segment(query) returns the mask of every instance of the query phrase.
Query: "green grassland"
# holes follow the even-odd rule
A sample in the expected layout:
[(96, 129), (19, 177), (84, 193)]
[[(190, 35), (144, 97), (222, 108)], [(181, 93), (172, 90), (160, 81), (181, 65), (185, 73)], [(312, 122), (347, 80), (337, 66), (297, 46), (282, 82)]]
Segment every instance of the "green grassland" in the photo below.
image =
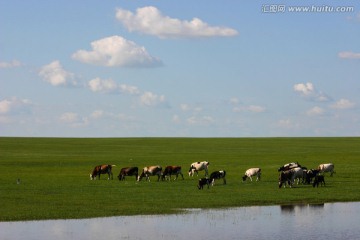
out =
[[(348, 201), (360, 201), (360, 138), (93, 138), (0, 138), (0, 203), (0, 221), (12, 221), (42, 219), (62, 219), (145, 214), (166, 214), (178, 212), (185, 208), (220, 208), (255, 205), (297, 204)], [(319, 163), (334, 162), (336, 172), (333, 177), (325, 176), (326, 187), (314, 188), (308, 185), (298, 185), (292, 188), (278, 189), (278, 167), (286, 163), (295, 161), (309, 168), (315, 168)], [(136, 182), (134, 177), (127, 177), (126, 181), (118, 182), (117, 175), (122, 167), (135, 166), (142, 168), (148, 165), (182, 165), (185, 180), (157, 182), (154, 176), (151, 182)], [(227, 171), (227, 184), (223, 185), (221, 180), (211, 189), (197, 190), (197, 178), (204, 176), (202, 171), (198, 177), (191, 178), (186, 174), (191, 162), (209, 160), (209, 172), (223, 169)], [(117, 164), (113, 169), (114, 180), (107, 181), (107, 176), (102, 175), (101, 180), (91, 181), (88, 176), (96, 164)], [(262, 167), (262, 178), (260, 182), (242, 182), (242, 176), (249, 167)], [(17, 185), (17, 178), (22, 181)]]

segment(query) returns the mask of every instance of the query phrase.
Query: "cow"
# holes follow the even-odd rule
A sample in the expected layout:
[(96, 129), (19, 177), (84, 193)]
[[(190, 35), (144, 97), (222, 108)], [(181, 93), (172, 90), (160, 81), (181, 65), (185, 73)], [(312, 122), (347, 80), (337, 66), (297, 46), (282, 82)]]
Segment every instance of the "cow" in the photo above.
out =
[(125, 180), (125, 176), (135, 176), (135, 180), (137, 180), (138, 176), (138, 167), (126, 167), (121, 169), (119, 174), (118, 177), (119, 181)]
[(177, 176), (173, 179), (176, 180), (178, 177), (178, 175), (182, 175), (181, 176), (184, 181), (184, 178), (181, 170), (181, 166), (167, 166), (163, 172), (162, 171), (161, 179), (164, 180), (167, 178), (169, 178), (169, 182), (171, 179), (171, 175), (175, 175)]
[(215, 179), (221, 179), (221, 178), (223, 179), (223, 183), (224, 185), (226, 184), (226, 180), (225, 175), (226, 177), (226, 172), (225, 170), (221, 170), (219, 171), (215, 171), (210, 174), (210, 181), (212, 186), (214, 186), (215, 182)]
[(199, 178), (198, 185), (199, 186), (197, 186), (199, 190), (203, 189), (204, 185), (207, 185), (209, 190), (210, 183), (210, 179), (208, 178), (201, 178), (200, 180)]
[(328, 164), (320, 164), (317, 169), (317, 171), (318, 169), (320, 173), (330, 172), (330, 176), (333, 176), (334, 170), (334, 164), (330, 163), (326, 163)]
[(307, 171), (305, 170), (300, 167), (295, 167), (297, 168), (293, 168), (288, 171), (292, 171), (293, 173), (291, 180), (292, 183), (294, 183), (297, 178), (297, 184), (299, 184), (301, 178), (303, 181), (304, 177), (304, 171)]
[(279, 188), (281, 188), (284, 183), (284, 187), (285, 189), (286, 185), (287, 182), (290, 188), (292, 187), (292, 179), (294, 172), (290, 170), (285, 170), (287, 171), (281, 171), (280, 175), (279, 176)]
[(144, 177), (146, 177), (146, 180), (150, 182), (150, 176), (154, 176), (156, 175), (158, 176), (158, 180), (156, 181), (159, 181), (161, 175), (162, 167), (158, 165), (156, 166), (152, 166), (144, 167), (142, 173), (138, 176), (138, 180), (136, 181), (142, 181), (140, 180)]
[(314, 169), (309, 169), (311, 170), (307, 170), (305, 176), (305, 183), (307, 184), (311, 184), (313, 178), (317, 175), (318, 175), (319, 171), (320, 170)]
[(313, 187), (316, 187), (314, 186), (318, 187), (320, 183), (321, 187), (322, 186), (324, 185), (325, 187), (325, 183), (324, 176), (322, 175), (317, 175), (317, 177), (316, 175), (313, 183)]
[(204, 170), (205, 172), (205, 176), (208, 176), (208, 168), (209, 162), (205, 161), (201, 161), (203, 162), (196, 162), (192, 163), (188, 172), (189, 174), (189, 176), (193, 177), (195, 172), (196, 172), (196, 173), (198, 177), (198, 171), (200, 171)]
[(94, 170), (90, 174), (90, 180), (96, 180), (98, 175), (100, 181), (100, 175), (103, 174), (108, 174), (108, 180), (110, 179), (110, 175), (112, 180), (113, 178), (112, 167), (117, 166), (115, 165), (97, 165), (99, 166), (95, 166)]
[(278, 167), (278, 172), (285, 171), (293, 168), (300, 167), (302, 166), (297, 162), (296, 163), (294, 162), (290, 162), (292, 163), (288, 163), (284, 165), (279, 168)]
[(247, 170), (246, 169), (245, 175), (242, 177), (243, 181), (246, 181), (247, 177), (248, 179), (249, 177), (252, 182), (252, 176), (257, 176), (256, 181), (260, 180), (261, 176), (261, 169), (259, 168), (251, 168)]

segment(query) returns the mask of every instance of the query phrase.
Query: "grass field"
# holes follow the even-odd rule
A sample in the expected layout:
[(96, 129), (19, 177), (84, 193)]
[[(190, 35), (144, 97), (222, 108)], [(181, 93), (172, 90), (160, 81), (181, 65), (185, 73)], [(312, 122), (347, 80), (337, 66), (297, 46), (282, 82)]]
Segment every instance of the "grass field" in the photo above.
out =
[[(145, 214), (166, 214), (178, 212), (183, 208), (217, 208), (241, 206), (335, 202), (342, 201), (360, 201), (360, 138), (94, 138), (0, 138), (0, 199), (1, 203), (0, 214), (0, 221), (12, 221), (42, 219), (62, 219)], [(326, 187), (314, 188), (308, 185), (298, 185), (293, 188), (279, 189), (277, 184), (278, 176), (277, 168), (286, 163), (296, 161), (309, 168), (315, 168), (319, 163), (334, 162), (336, 172), (333, 177), (325, 176)], [(126, 181), (118, 181), (117, 176), (121, 167), (132, 166), (142, 167), (159, 164), (164, 167), (168, 165), (182, 165), (185, 179), (169, 182), (157, 182), (153, 176), (151, 182), (135, 182), (135, 178), (127, 177)], [(227, 171), (227, 185), (222, 185), (221, 181), (210, 189), (198, 190), (196, 186), (198, 177), (191, 178), (186, 175), (191, 162), (209, 160), (209, 172), (223, 169)], [(101, 180), (89, 181), (89, 174), (96, 164), (117, 164), (113, 169), (114, 179), (109, 182), (104, 174)], [(262, 178), (260, 182), (242, 182), (242, 176), (249, 167), (262, 167)], [(22, 182), (17, 184), (17, 178)], [(200, 178), (205, 173), (200, 173)]]

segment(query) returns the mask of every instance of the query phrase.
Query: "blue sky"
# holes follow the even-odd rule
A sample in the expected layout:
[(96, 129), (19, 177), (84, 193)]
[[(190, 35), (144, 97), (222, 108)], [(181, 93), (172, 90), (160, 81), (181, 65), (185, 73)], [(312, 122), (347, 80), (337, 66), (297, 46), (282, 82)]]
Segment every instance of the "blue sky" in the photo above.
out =
[[(297, 136), (360, 136), (360, 4), (356, 1), (288, 1), (279, 3), (275, 1), (190, 1), (129, 1), (7, 1), (1, 0), (0, 5), (0, 136), (67, 137), (266, 137)], [(299, 7), (295, 13), (294, 6)]]

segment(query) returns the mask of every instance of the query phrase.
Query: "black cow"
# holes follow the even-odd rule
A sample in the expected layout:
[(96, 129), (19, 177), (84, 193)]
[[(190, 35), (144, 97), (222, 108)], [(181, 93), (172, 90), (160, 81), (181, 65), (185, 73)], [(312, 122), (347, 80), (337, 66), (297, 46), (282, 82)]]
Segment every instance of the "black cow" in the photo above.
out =
[(294, 172), (290, 170), (286, 170), (288, 171), (281, 171), (280, 175), (279, 176), (279, 188), (281, 188), (284, 183), (284, 187), (286, 187), (286, 184), (287, 182), (290, 188), (292, 187), (292, 180)]
[(211, 173), (210, 178), (211, 185), (214, 186), (215, 182), (215, 179), (221, 179), (222, 177), (223, 181), (223, 184), (226, 184), (226, 180), (225, 175), (226, 177), (226, 171), (222, 170), (218, 171), (216, 171)]
[(313, 169), (309, 169), (311, 170), (307, 170), (305, 176), (305, 183), (307, 184), (311, 184), (312, 181), (315, 176), (318, 175), (319, 171), (320, 170)]
[(137, 180), (138, 176), (138, 167), (126, 167), (121, 169), (119, 174), (118, 177), (118, 178), (120, 181), (125, 180), (125, 176), (135, 176), (135, 180)]
[(198, 183), (198, 187), (199, 191), (201, 189), (203, 189), (204, 185), (207, 185), (209, 190), (210, 183), (210, 179), (208, 178), (202, 178), (200, 179), (199, 179)]
[(164, 180), (169, 177), (169, 182), (171, 179), (171, 175), (176, 175), (175, 179), (174, 179), (175, 181), (178, 177), (178, 175), (182, 175), (181, 176), (184, 181), (184, 178), (181, 170), (181, 166), (167, 166), (163, 172), (161, 178), (163, 180)]
[(314, 188), (315, 186), (318, 187), (320, 183), (321, 187), (322, 186), (324, 185), (325, 187), (325, 183), (324, 176), (322, 175), (316, 175), (314, 179), (313, 186)]

